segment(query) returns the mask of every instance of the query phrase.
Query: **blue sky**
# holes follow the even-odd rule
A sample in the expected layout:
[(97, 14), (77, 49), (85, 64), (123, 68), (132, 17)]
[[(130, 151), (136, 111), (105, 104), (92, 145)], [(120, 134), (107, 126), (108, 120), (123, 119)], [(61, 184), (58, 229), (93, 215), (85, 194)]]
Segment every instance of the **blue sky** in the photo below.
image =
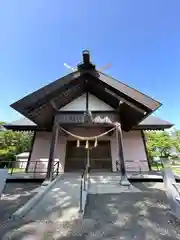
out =
[(0, 7), (0, 120), (9, 122), (17, 119), (21, 116), (8, 106), (29, 93), (53, 81), (59, 77), (69, 72), (63, 65), (65, 62), (74, 67), (81, 59), (81, 51), (88, 48), (91, 52), (92, 60), (99, 68), (110, 62), (113, 66), (104, 72), (155, 98), (164, 104), (156, 113), (157, 116), (170, 121), (174, 123), (177, 128), (180, 128), (180, 112), (179, 108), (180, 102), (180, 29), (180, 0), (113, 0), (109, 1), (101, 0), (55, 0), (51, 1), (43, 0), (18, 0), (14, 1), (10, 0), (0, 0)]

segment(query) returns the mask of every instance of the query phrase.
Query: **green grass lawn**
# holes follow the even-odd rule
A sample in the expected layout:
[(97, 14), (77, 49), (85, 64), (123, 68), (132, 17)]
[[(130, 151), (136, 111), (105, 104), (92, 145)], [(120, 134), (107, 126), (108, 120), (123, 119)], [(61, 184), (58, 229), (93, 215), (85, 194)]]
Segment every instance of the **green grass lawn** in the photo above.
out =
[[(178, 175), (180, 175), (180, 164), (173, 165), (171, 164), (164, 164), (164, 167), (167, 168), (171, 168), (173, 172), (174, 173)], [(157, 167), (158, 166), (154, 165), (152, 166), (151, 167), (153, 171), (158, 171), (157, 168)], [(162, 167), (159, 163), (158, 165), (160, 171), (162, 168)]]
[(12, 173), (10, 172), (15, 173), (20, 173), (25, 172), (25, 169), (23, 168), (15, 168), (11, 169), (13, 168), (8, 168), (8, 173)]

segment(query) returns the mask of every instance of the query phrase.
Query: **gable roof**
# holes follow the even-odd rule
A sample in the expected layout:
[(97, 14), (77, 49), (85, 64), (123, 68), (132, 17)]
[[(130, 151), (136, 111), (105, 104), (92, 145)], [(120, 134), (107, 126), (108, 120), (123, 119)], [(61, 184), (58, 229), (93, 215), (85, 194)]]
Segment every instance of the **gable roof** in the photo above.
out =
[(66, 86), (66, 89), (69, 85), (68, 84), (72, 83), (80, 77), (83, 77), (83, 75), (87, 77), (87, 72), (89, 76), (90, 77), (94, 77), (112, 88), (116, 89), (118, 91), (122, 94), (138, 102), (153, 111), (162, 105), (160, 102), (150, 97), (131, 87), (122, 82), (119, 81), (99, 71), (85, 71), (80, 73), (79, 71), (75, 71), (47, 85), (24, 97), (11, 105), (11, 107), (18, 111), (22, 111), (22, 107), (27, 105), (28, 106), (29, 106), (43, 99), (47, 96), (48, 96), (48, 100), (51, 100), (55, 94), (57, 90), (60, 90), (60, 88)]
[[(11, 107), (38, 125), (38, 127), (47, 127), (52, 125), (53, 119), (55, 114), (55, 110), (52, 105), (52, 100), (59, 109), (63, 107), (87, 91), (98, 97), (98, 98), (120, 112), (121, 111), (121, 118), (122, 128), (127, 130), (136, 125), (158, 108), (161, 106), (161, 103), (121, 82), (95, 69), (95, 65), (92, 65), (89, 61), (89, 56), (87, 52), (83, 56), (84, 62), (78, 66), (78, 71), (73, 72), (61, 78), (30, 94), (18, 101), (12, 104)], [(119, 108), (120, 100), (123, 103), (120, 111)]]
[[(51, 101), (55, 101), (58, 108), (62, 108), (70, 102), (78, 97), (88, 90), (91, 93), (110, 105), (110, 106), (114, 108), (118, 108), (119, 102), (122, 101), (124, 102), (124, 106), (122, 108), (122, 120), (125, 124), (129, 122), (129, 127), (138, 124), (145, 117), (143, 113), (151, 114), (155, 110), (161, 106), (161, 103), (153, 99), (122, 83), (102, 73), (96, 71), (96, 76), (94, 76), (94, 72), (82, 72), (84, 73), (75, 72), (68, 75), (32, 93), (20, 100), (12, 104), (11, 106), (26, 117), (39, 125), (45, 126), (52, 123), (53, 118), (54, 114), (54, 110), (51, 105)], [(86, 84), (84, 80), (88, 81)]]

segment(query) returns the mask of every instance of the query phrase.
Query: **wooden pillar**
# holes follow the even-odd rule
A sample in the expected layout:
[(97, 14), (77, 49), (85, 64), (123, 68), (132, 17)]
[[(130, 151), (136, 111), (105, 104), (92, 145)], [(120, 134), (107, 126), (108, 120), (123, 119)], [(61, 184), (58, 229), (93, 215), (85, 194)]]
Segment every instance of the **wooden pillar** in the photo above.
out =
[(56, 146), (58, 138), (58, 131), (59, 131), (57, 122), (56, 117), (55, 117), (52, 130), (52, 135), (50, 147), (49, 158), (47, 169), (47, 173), (46, 178), (47, 181), (52, 181), (53, 173), (53, 166), (55, 154)]
[(146, 141), (144, 132), (142, 131), (144, 130), (141, 130), (141, 134), (143, 141), (145, 151), (147, 160), (148, 161), (148, 165), (150, 172), (152, 170), (151, 167), (150, 161), (148, 153)]
[(27, 174), (29, 166), (32, 154), (33, 149), (36, 136), (36, 131), (34, 131), (34, 132), (31, 144), (31, 148), (29, 154), (27, 163), (25, 171)]
[(87, 164), (89, 168), (90, 166), (90, 149), (88, 147), (87, 152), (87, 160), (86, 164)]
[(126, 174), (125, 165), (124, 159), (123, 144), (123, 137), (122, 132), (121, 125), (119, 122), (117, 125), (117, 134), (118, 148), (118, 152), (120, 164), (120, 168), (121, 176), (120, 184), (125, 186), (129, 186), (130, 184), (130, 183), (127, 178)]

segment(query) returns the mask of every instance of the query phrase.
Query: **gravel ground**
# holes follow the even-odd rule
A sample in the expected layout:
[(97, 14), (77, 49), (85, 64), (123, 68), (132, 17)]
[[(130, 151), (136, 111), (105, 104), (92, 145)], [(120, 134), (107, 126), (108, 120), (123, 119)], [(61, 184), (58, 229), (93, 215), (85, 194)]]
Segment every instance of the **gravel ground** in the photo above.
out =
[(143, 191), (139, 193), (104, 194), (105, 195), (88, 195), (88, 208), (86, 209), (85, 218), (93, 220), (94, 226), (89, 233), (86, 233), (86, 240), (93, 239), (118, 239), (129, 240), (133, 239), (144, 240), (148, 239), (149, 240), (153, 239), (158, 240), (162, 239), (165, 240), (170, 240), (180, 239), (180, 225), (170, 216), (167, 202), (163, 184), (159, 183), (155, 184), (156, 183), (135, 183), (135, 187), (140, 189)]
[[(108, 240), (113, 239), (130, 240), (134, 239), (141, 240), (171, 240), (180, 239), (180, 224), (177, 222), (170, 216), (163, 185), (162, 183), (135, 183), (135, 187), (140, 189), (142, 192), (123, 192), (119, 194), (111, 194), (89, 195), (85, 215), (83, 221), (75, 220), (68, 222), (52, 222), (48, 220), (45, 222), (28, 222), (22, 221), (13, 223), (7, 227), (11, 237), (2, 239), (22, 240), (27, 239), (35, 240), (39, 239), (46, 240), (50, 239), (63, 240)], [(1, 234), (2, 237), (5, 234)]]

